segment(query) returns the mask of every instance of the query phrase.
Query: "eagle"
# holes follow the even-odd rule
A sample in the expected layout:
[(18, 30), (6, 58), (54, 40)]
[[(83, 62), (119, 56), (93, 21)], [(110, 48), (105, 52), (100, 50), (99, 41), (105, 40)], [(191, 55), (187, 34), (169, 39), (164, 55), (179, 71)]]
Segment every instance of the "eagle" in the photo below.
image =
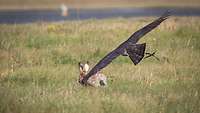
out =
[[(127, 40), (122, 43), (116, 48), (110, 52), (97, 63), (84, 77), (80, 83), (83, 85), (87, 85), (87, 81), (90, 77), (94, 75), (104, 68), (109, 64), (116, 58), (121, 55), (124, 56), (128, 56), (131, 60), (133, 63), (133, 64), (137, 65), (144, 57), (145, 53), (146, 43), (138, 44), (137, 43), (141, 37), (142, 38), (145, 35), (151, 31), (159, 25), (164, 21), (170, 16), (170, 11), (166, 11), (163, 15), (155, 20), (149, 24), (140, 29), (131, 35)], [(148, 56), (152, 56), (156, 53), (155, 52), (153, 54), (147, 53), (150, 55)]]

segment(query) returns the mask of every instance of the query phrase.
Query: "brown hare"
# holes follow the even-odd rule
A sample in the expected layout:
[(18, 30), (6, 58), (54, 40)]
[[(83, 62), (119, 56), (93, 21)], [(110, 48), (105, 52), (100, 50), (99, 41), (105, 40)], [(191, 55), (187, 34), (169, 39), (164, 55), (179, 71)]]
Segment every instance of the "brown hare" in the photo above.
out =
[[(102, 86), (106, 86), (107, 84), (107, 77), (103, 74), (99, 72), (89, 78), (87, 81), (87, 84), (91, 86), (97, 87)], [(90, 66), (89, 68), (89, 62), (85, 63), (78, 62), (80, 63), (78, 64), (80, 73), (79, 79), (79, 83), (83, 84), (82, 83), (82, 81), (85, 76), (89, 71)]]

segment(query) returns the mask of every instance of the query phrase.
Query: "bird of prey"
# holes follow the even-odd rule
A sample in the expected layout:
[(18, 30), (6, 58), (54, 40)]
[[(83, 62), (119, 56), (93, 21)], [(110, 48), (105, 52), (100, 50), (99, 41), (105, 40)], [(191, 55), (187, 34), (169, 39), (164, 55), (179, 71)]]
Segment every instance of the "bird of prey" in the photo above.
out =
[[(139, 39), (151, 31), (159, 25), (170, 16), (170, 12), (168, 11), (166, 11), (162, 16), (155, 20), (151, 23), (145, 26), (131, 35), (126, 41), (120, 44), (117, 48), (113, 50), (109, 53), (95, 65), (83, 79), (82, 78), (81, 84), (86, 85), (87, 85), (87, 81), (90, 77), (94, 75), (102, 69), (106, 67), (109, 64), (116, 58), (120, 55), (125, 56), (129, 56), (129, 57), (134, 64), (137, 65), (143, 58), (145, 53), (146, 43), (138, 44), (137, 43)], [(152, 56), (156, 53), (151, 53), (153, 54), (148, 54), (151, 56)]]

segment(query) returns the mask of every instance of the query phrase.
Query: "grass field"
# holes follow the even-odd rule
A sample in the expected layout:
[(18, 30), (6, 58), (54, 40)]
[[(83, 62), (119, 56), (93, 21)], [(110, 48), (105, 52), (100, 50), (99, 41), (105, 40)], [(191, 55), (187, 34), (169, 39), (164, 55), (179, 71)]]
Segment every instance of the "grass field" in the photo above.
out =
[(119, 44), (127, 39), (129, 35), (133, 32), (152, 21), (154, 18), (123, 19), (123, 18), (100, 20), (71, 21), (58, 23), (46, 23), (40, 22), (32, 24), (4, 25), (0, 24), (0, 104), (0, 113), (92, 113), (200, 113), (200, 55), (200, 22), (198, 17), (172, 17), (152, 32), (139, 41), (147, 43), (147, 51), (151, 52), (157, 50), (157, 56), (160, 58), (160, 62), (152, 58), (143, 60), (139, 65), (134, 66), (127, 57), (120, 57), (102, 71), (108, 78), (108, 86), (104, 88), (83, 87), (76, 82), (79, 74), (78, 67), (78, 61), (89, 60), (92, 66), (105, 55)]

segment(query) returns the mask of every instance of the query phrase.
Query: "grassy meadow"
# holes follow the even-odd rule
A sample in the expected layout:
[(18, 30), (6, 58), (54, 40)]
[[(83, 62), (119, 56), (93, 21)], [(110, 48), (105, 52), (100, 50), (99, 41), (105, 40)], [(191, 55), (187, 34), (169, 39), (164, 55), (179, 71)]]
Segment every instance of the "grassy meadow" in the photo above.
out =
[(78, 61), (90, 61), (92, 67), (105, 55), (130, 36), (134, 32), (155, 19), (156, 18), (132, 18), (126, 19), (122, 18), (99, 20), (94, 19), (81, 21), (71, 21), (56, 23), (49, 23), (39, 22), (31, 24), (20, 24), (12, 25), (0, 24), (0, 33), (0, 113), (92, 113), (200, 113), (200, 24), (199, 17), (171, 17), (157, 28), (140, 40), (140, 43), (147, 42), (147, 52), (152, 52), (157, 49), (157, 55), (160, 59), (160, 62), (153, 58), (145, 59), (135, 67), (129, 58), (120, 56), (116, 59), (107, 67), (102, 71), (108, 78), (108, 86), (104, 88), (83, 87), (76, 82), (79, 76)]

